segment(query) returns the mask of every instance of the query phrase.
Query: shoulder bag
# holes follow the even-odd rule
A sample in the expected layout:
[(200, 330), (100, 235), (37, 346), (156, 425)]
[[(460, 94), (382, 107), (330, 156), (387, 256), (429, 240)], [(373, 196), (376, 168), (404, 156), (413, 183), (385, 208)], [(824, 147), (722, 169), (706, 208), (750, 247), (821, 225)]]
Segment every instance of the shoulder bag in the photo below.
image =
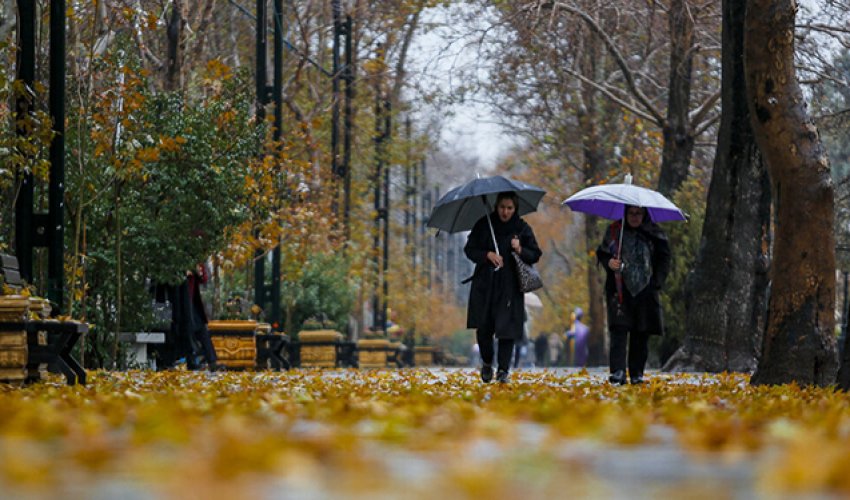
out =
[(520, 291), (523, 293), (528, 293), (543, 287), (543, 283), (539, 273), (532, 265), (525, 263), (517, 253), (511, 252), (515, 260)]

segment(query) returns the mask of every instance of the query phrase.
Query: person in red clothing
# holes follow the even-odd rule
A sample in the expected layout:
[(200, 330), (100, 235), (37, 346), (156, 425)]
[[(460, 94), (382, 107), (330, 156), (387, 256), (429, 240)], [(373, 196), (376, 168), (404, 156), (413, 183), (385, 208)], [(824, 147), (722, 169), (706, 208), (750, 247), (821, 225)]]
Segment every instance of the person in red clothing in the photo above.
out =
[(207, 327), (208, 320), (201, 294), (200, 287), (207, 283), (209, 274), (204, 264), (199, 264), (194, 271), (187, 271), (186, 290), (186, 310), (188, 314), (184, 314), (183, 331), (187, 332), (192, 346), (192, 353), (187, 355), (187, 368), (191, 370), (202, 368), (205, 363), (209, 370), (217, 370), (217, 357)]

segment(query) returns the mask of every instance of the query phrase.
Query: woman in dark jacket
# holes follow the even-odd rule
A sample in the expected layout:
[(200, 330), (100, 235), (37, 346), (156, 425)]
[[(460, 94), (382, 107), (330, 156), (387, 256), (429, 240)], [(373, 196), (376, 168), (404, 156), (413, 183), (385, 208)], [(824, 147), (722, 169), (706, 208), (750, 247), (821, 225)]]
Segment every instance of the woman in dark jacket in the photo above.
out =
[[(607, 274), (605, 287), (609, 329), (611, 342), (609, 355), (610, 371), (609, 382), (622, 385), (626, 383), (627, 351), (628, 344), (628, 372), (632, 384), (641, 384), (644, 380), (644, 370), (648, 355), (649, 335), (663, 335), (663, 319), (659, 295), (669, 271), (671, 255), (667, 237), (660, 227), (650, 221), (644, 208), (629, 205), (626, 209), (626, 224), (623, 229), (621, 221), (617, 221), (609, 225), (602, 243), (597, 250), (597, 259), (605, 268)], [(620, 242), (622, 229), (622, 246)]]
[[(498, 195), (494, 212), (487, 217), (482, 217), (473, 228), (464, 249), (466, 255), (475, 265), (468, 306), (467, 328), (475, 328), (482, 361), (481, 378), (486, 383), (491, 381), (493, 376), (494, 336), (499, 339), (497, 381), (507, 383), (514, 342), (522, 338), (525, 318), (524, 296), (519, 289), (515, 260), (511, 253), (516, 253), (525, 263), (532, 264), (537, 263), (542, 254), (531, 227), (517, 215), (518, 199), (515, 192), (503, 192)], [(498, 247), (498, 254), (494, 247), (494, 234)]]

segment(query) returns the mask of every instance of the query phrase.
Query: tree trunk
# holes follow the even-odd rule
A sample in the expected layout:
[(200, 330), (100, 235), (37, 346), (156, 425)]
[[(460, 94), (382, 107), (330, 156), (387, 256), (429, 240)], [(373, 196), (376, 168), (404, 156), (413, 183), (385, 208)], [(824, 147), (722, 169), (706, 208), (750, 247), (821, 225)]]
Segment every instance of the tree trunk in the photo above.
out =
[(834, 331), (835, 269), (833, 188), (828, 159), (821, 145), (816, 128), (807, 115), (806, 104), (797, 80), (794, 64), (794, 31), (796, 4), (795, 0), (748, 0), (745, 20), (744, 60), (748, 101), (753, 131), (770, 173), (775, 204), (775, 228), (774, 259), (771, 271), (772, 284), (762, 356), (752, 380), (752, 384), (779, 384), (795, 382), (801, 385), (825, 386), (835, 382), (837, 359)]
[[(588, 344), (589, 353), (588, 366), (607, 365), (607, 338), (605, 329), (606, 319), (601, 272), (596, 265), (595, 250), (602, 238), (596, 217), (587, 217), (585, 221), (585, 235), (588, 261), (589, 325), (590, 330)], [(603, 150), (604, 134), (600, 133), (601, 113), (596, 89), (592, 85), (583, 84), (581, 95), (583, 105), (578, 108), (577, 116), (580, 129), (582, 131), (583, 165), (585, 179), (597, 184), (601, 181), (605, 172), (605, 155)], [(582, 61), (584, 75), (592, 75), (599, 71), (597, 63), (600, 57), (599, 50), (595, 43), (590, 42)]]
[(183, 13), (183, 1), (174, 0), (172, 7), (171, 16), (169, 19), (167, 27), (168, 50), (164, 88), (168, 91), (175, 91), (182, 88), (181, 76), (182, 74), (183, 57), (182, 36), (186, 22)]
[(608, 361), (606, 357), (606, 338), (605, 331), (606, 317), (602, 276), (602, 272), (596, 264), (595, 250), (602, 238), (598, 226), (598, 220), (594, 217), (585, 217), (585, 232), (587, 248), (588, 263), (587, 270), (589, 307), (588, 311), (590, 332), (588, 345), (589, 353), (588, 366), (606, 365)]
[(662, 162), (658, 187), (659, 191), (670, 198), (687, 178), (695, 141), (694, 132), (690, 125), (689, 114), (691, 94), (691, 85), (693, 58), (697, 48), (694, 47), (694, 21), (690, 14), (686, 0), (673, 0), (670, 7), (669, 24), (671, 46), (669, 76), (669, 89), (666, 119), (662, 126), (663, 140)]
[(686, 322), (688, 329), (681, 348), (664, 366), (664, 371), (735, 371), (752, 372), (756, 368), (765, 325), (765, 317), (769, 242), (770, 190), (769, 179), (754, 139), (748, 111), (742, 54), (745, 5), (741, 2), (725, 0), (723, 4), (722, 99), (722, 116), (699, 253), (696, 263), (686, 283)]
[[(850, 348), (848, 348), (850, 341), (847, 340), (849, 336), (845, 333), (844, 338), (844, 342), (840, 367), (837, 380), (838, 386), (845, 391), (850, 391)], [(846, 309), (842, 311), (842, 315), (848, 314)], [(846, 278), (846, 273), (845, 276), (845, 283), (847, 283)]]

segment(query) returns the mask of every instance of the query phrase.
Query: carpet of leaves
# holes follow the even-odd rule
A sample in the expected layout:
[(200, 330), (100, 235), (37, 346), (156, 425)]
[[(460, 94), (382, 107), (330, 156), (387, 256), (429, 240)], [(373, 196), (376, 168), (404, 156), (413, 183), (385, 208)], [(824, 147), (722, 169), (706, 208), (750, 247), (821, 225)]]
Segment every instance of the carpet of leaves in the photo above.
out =
[(42, 497), (220, 498), (255, 496), (261, 498), (412, 498), (441, 496), (447, 498), (629, 497), (638, 498), (817, 496), (826, 498), (850, 495), (850, 395), (830, 389), (750, 386), (746, 375), (655, 375), (643, 386), (611, 387), (601, 372), (532, 370), (513, 373), (510, 385), (482, 384), (473, 369), (437, 370), (364, 370), (265, 372), (90, 372), (88, 386), (66, 387), (56, 378), (22, 388), (0, 385), (0, 492), (15, 498)]

